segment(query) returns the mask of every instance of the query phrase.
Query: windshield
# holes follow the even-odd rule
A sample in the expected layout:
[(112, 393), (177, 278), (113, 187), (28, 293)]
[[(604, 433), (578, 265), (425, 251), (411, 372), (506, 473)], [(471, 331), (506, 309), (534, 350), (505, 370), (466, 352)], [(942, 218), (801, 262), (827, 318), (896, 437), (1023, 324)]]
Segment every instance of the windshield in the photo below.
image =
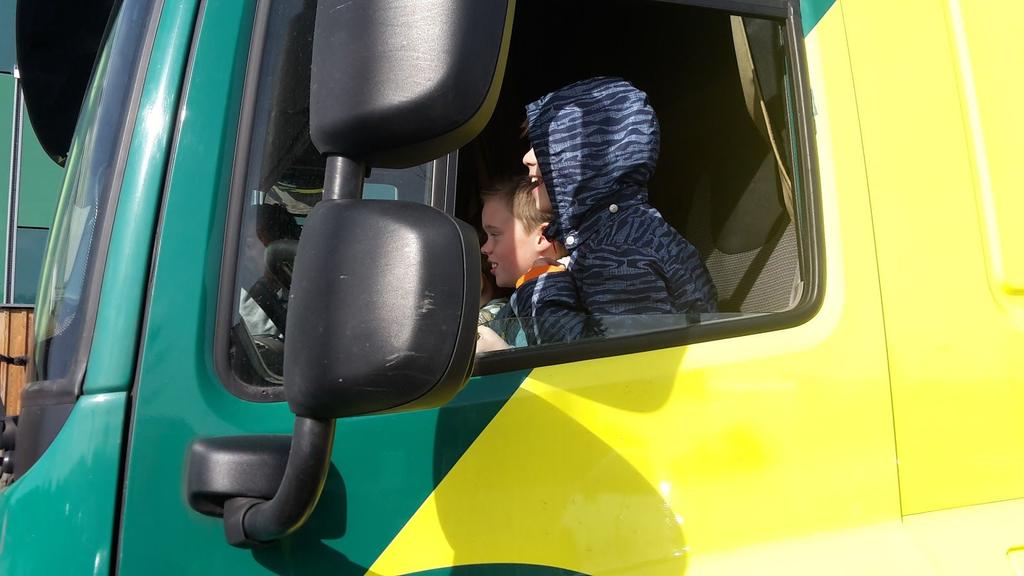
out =
[(67, 171), (41, 275), (36, 317), (36, 343), (34, 359), (34, 380), (80, 380), (85, 359), (88, 349), (86, 336), (94, 314), (105, 236), (102, 232), (111, 214), (112, 193), (119, 181), (118, 163), (127, 146), (124, 136), (130, 120), (132, 94), (152, 6), (152, 2), (131, 2), (114, 8), (115, 19), (96, 62), (90, 87), (85, 95), (67, 163)]

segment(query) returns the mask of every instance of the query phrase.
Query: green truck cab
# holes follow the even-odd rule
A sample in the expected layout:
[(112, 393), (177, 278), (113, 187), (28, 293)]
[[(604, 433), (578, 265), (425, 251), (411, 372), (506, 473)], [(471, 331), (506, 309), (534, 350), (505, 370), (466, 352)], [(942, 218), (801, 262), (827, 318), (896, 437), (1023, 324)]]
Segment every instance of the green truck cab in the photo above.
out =
[[(29, 114), (45, 150), (66, 169), (40, 281), (31, 374), (18, 419), (4, 422), (4, 466), (10, 481), (0, 492), (0, 571), (4, 574), (463, 574), (1004, 573), (1020, 564), (1024, 540), (1024, 463), (1014, 457), (1024, 404), (1021, 305), (1024, 238), (1011, 224), (1020, 176), (1006, 168), (1019, 116), (994, 127), (990, 111), (1011, 110), (991, 72), (1010, 57), (992, 47), (1017, 32), (995, 9), (958, 2), (887, 6), (852, 0), (529, 1), (525, 0), (146, 0), (84, 3), (72, 13), (27, 0), (19, 3), (19, 54)], [(480, 190), (503, 175), (521, 173), (523, 105), (562, 85), (599, 74), (625, 77), (647, 92), (662, 124), (661, 153), (650, 202), (700, 250), (721, 297), (715, 314), (602, 318), (603, 333), (575, 341), (476, 353)], [(927, 248), (942, 243), (964, 264), (958, 276)], [(52, 45), (58, 29), (73, 37), (78, 63)], [(934, 325), (935, 308), (955, 296), (961, 311)], [(909, 172), (928, 180), (928, 189), (907, 185)]]

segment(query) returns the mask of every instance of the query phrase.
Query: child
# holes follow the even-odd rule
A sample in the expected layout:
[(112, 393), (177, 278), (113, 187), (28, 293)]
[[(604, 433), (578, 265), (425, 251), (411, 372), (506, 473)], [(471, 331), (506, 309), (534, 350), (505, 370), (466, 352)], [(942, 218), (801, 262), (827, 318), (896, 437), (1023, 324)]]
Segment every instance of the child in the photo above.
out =
[(551, 224), (545, 228), (544, 235), (553, 242), (560, 242), (570, 253), (568, 267), (577, 284), (582, 306), (591, 316), (658, 313), (679, 314), (714, 312), (717, 308), (717, 292), (697, 250), (663, 219), (659, 212), (648, 204), (647, 183), (655, 168), (660, 145), (658, 120), (644, 93), (622, 79), (602, 77), (581, 81), (551, 93), (527, 106), (528, 134), (532, 147), (523, 158), (535, 187), (533, 192), (538, 209), (552, 212)]
[[(509, 303), (490, 324), (506, 343), (511, 345), (538, 344), (575, 338), (581, 332), (583, 318), (572, 277), (557, 260), (565, 253), (558, 243), (550, 240), (543, 234), (551, 215), (538, 209), (532, 191), (533, 187), (528, 178), (520, 178), (481, 192), (483, 207), (482, 222), (487, 239), (481, 249), (499, 286), (516, 288)], [(534, 292), (545, 294), (545, 300), (539, 309), (532, 301)], [(538, 286), (543, 286), (542, 292), (536, 292)]]

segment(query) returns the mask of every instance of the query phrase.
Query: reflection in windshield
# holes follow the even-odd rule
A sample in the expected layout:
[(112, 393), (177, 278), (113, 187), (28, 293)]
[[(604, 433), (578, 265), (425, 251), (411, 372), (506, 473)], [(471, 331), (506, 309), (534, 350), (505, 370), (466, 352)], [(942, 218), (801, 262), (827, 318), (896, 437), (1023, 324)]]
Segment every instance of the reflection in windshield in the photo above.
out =
[(108, 209), (116, 174), (115, 166), (125, 143), (121, 136), (129, 120), (130, 100), (147, 27), (146, 23), (152, 8), (151, 2), (132, 2), (121, 5), (96, 64), (92, 81), (83, 101), (77, 128), (68, 157), (66, 175), (40, 279), (36, 317), (35, 380), (62, 380), (72, 376), (74, 360), (84, 352), (87, 318), (96, 312), (95, 276), (99, 273), (99, 231), (109, 217)]

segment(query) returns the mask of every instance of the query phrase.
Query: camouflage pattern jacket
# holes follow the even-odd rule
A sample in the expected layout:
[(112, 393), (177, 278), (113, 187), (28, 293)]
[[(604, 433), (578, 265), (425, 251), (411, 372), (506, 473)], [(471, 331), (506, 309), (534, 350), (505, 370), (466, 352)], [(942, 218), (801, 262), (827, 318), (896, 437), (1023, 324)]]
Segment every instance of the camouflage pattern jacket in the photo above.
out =
[(562, 244), (571, 255), (567, 271), (547, 273), (518, 287), (511, 301), (531, 344), (565, 341), (602, 333), (605, 320), (613, 316), (660, 314), (692, 315), (717, 311), (717, 292), (696, 248), (684, 239), (648, 202), (647, 184), (657, 163), (660, 141), (658, 121), (645, 93), (620, 78), (599, 77), (582, 81), (552, 92), (527, 106), (528, 133), (555, 214), (544, 235)]

